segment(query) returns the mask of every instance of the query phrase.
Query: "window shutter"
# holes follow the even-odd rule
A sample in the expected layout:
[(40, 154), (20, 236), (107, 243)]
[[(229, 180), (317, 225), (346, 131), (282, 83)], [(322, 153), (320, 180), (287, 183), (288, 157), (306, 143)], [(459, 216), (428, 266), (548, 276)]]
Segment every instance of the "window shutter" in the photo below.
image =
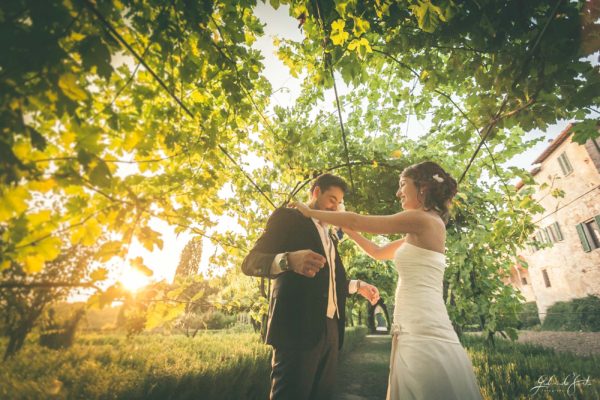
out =
[(537, 239), (540, 245), (540, 248), (544, 241), (544, 237), (542, 233), (542, 231), (537, 231), (536, 234)]
[(576, 227), (577, 231), (584, 251), (586, 252), (590, 252), (591, 250), (590, 243), (589, 245), (588, 239), (585, 232), (585, 228), (583, 223), (576, 225)]
[(559, 241), (558, 237), (552, 225), (547, 227), (547, 230), (552, 242), (555, 243)]
[(566, 175), (567, 174), (566, 167), (565, 167), (562, 154), (558, 157), (558, 161), (563, 174), (564, 175)]
[(595, 221), (599, 228), (600, 230), (600, 214), (598, 215), (597, 215), (594, 217)]
[(562, 233), (558, 222), (556, 222), (554, 223), (556, 234), (557, 232), (558, 240), (561, 241), (564, 239), (564, 238)]
[(548, 232), (547, 228), (546, 228), (542, 230), (547, 243), (552, 243), (552, 240)]
[(571, 173), (573, 170), (573, 168), (566, 154), (567, 153), (563, 153), (564, 157), (564, 160), (567, 171), (567, 173)]
[(566, 154), (566, 152), (564, 152), (558, 157), (558, 161), (562, 171), (565, 176), (572, 172), (573, 168)]

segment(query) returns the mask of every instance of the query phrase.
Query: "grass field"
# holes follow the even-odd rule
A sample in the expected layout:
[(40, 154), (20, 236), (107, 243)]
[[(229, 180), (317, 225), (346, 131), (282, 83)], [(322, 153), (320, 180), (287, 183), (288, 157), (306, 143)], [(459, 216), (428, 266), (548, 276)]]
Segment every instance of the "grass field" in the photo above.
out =
[[(258, 336), (253, 333), (235, 333), (222, 331), (201, 333), (194, 338), (182, 336), (142, 335), (128, 339), (124, 336), (87, 334), (80, 337), (72, 348), (62, 351), (46, 349), (32, 342), (27, 343), (22, 351), (14, 358), (3, 364), (0, 373), (0, 399), (200, 399), (263, 399), (267, 397), (269, 381), (271, 348), (261, 343)], [(349, 350), (365, 336), (366, 328), (350, 328), (346, 338)]]
[[(517, 343), (498, 339), (494, 348), (488, 348), (481, 337), (468, 335), (461, 339), (472, 361), (476, 376), (485, 400), (583, 399), (600, 400), (600, 359), (596, 357), (582, 357), (569, 353), (557, 353), (550, 349), (533, 345)], [(391, 341), (389, 336), (370, 336), (357, 349), (342, 357), (336, 400), (360, 399), (367, 400), (384, 399), (386, 394)], [(541, 386), (536, 391), (535, 386)], [(590, 381), (586, 382), (589, 375)]]
[[(494, 348), (488, 348), (481, 337), (466, 334), (461, 340), (469, 354), (485, 400), (506, 399), (595, 399), (600, 399), (600, 357), (583, 357), (570, 353), (559, 353), (547, 348), (535, 345), (519, 343), (514, 343), (508, 340), (498, 339)], [(536, 393), (535, 386), (541, 386)], [(584, 382), (589, 377), (589, 382)]]
[[(80, 337), (72, 348), (64, 351), (48, 350), (30, 341), (16, 357), (3, 364), (0, 370), (0, 399), (263, 399), (267, 398), (270, 369), (270, 347), (263, 345), (256, 334), (222, 331), (200, 334), (193, 339), (181, 336), (142, 335), (128, 339), (124, 336), (87, 334)], [(558, 353), (543, 347), (498, 340), (495, 348), (488, 348), (481, 338), (468, 335), (462, 339), (471, 359), (485, 399), (600, 399), (600, 357), (581, 357), (568, 353)], [(389, 350), (385, 337), (372, 349), (363, 340), (366, 328), (348, 329), (342, 360), (350, 384), (364, 380), (363, 388), (351, 389), (357, 391), (365, 389), (365, 393), (385, 393)], [(532, 389), (543, 376), (554, 379), (535, 394)], [(365, 363), (347, 363), (351, 356)], [(575, 383), (573, 374), (578, 375), (579, 382)], [(584, 382), (589, 375), (589, 382)]]

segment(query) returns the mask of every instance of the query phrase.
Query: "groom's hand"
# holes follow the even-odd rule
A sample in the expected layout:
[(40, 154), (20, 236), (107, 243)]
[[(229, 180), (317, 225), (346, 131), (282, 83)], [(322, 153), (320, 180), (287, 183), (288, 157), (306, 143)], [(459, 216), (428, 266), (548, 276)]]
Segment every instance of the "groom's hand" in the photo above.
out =
[(358, 293), (361, 295), (371, 303), (371, 305), (375, 305), (379, 301), (380, 297), (379, 291), (376, 287), (363, 281), (359, 281)]
[(327, 258), (311, 250), (301, 250), (288, 253), (288, 263), (293, 271), (301, 275), (311, 278), (315, 276), (325, 264)]

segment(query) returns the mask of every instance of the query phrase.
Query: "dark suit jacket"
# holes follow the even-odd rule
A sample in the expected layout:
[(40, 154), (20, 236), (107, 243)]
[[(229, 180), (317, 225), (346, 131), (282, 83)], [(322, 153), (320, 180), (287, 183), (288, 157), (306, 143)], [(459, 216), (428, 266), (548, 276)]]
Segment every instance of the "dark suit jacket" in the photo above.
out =
[[(281, 348), (307, 349), (315, 345), (324, 333), (325, 328), (330, 274), (328, 263), (311, 279), (291, 271), (281, 273), (274, 279), (267, 326), (266, 343)], [(272, 263), (276, 255), (280, 253), (309, 249), (325, 256), (324, 248), (317, 229), (310, 218), (305, 218), (297, 209), (279, 208), (270, 216), (265, 230), (243, 262), (242, 269), (246, 275), (264, 277), (269, 277)], [(345, 305), (349, 283), (336, 246), (335, 271), (339, 320), (339, 344), (341, 348), (343, 342), (345, 323)]]

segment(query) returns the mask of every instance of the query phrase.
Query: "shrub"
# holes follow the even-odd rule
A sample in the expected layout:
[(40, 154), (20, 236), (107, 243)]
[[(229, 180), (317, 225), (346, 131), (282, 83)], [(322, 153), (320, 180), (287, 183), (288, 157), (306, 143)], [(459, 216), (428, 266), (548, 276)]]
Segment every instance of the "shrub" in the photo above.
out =
[(203, 322), (207, 329), (225, 329), (233, 325), (236, 321), (236, 316), (227, 315), (219, 311), (215, 311), (207, 313), (204, 317)]
[(39, 339), (40, 345), (53, 349), (62, 349), (71, 347), (75, 337), (76, 330), (82, 317), (85, 315), (85, 308), (81, 308), (75, 312), (70, 319), (60, 323), (56, 321), (54, 316), (55, 314), (53, 309), (50, 309), (47, 324), (41, 331)]
[(596, 332), (600, 331), (600, 298), (589, 294), (587, 297), (576, 299), (566, 302), (557, 302), (548, 308), (546, 317), (542, 325), (543, 330), (580, 331), (589, 331)]
[(538, 308), (536, 302), (529, 302), (524, 304), (521, 312), (519, 315), (519, 320), (518, 329), (524, 329), (531, 328), (540, 324), (540, 321), (538, 312)]

